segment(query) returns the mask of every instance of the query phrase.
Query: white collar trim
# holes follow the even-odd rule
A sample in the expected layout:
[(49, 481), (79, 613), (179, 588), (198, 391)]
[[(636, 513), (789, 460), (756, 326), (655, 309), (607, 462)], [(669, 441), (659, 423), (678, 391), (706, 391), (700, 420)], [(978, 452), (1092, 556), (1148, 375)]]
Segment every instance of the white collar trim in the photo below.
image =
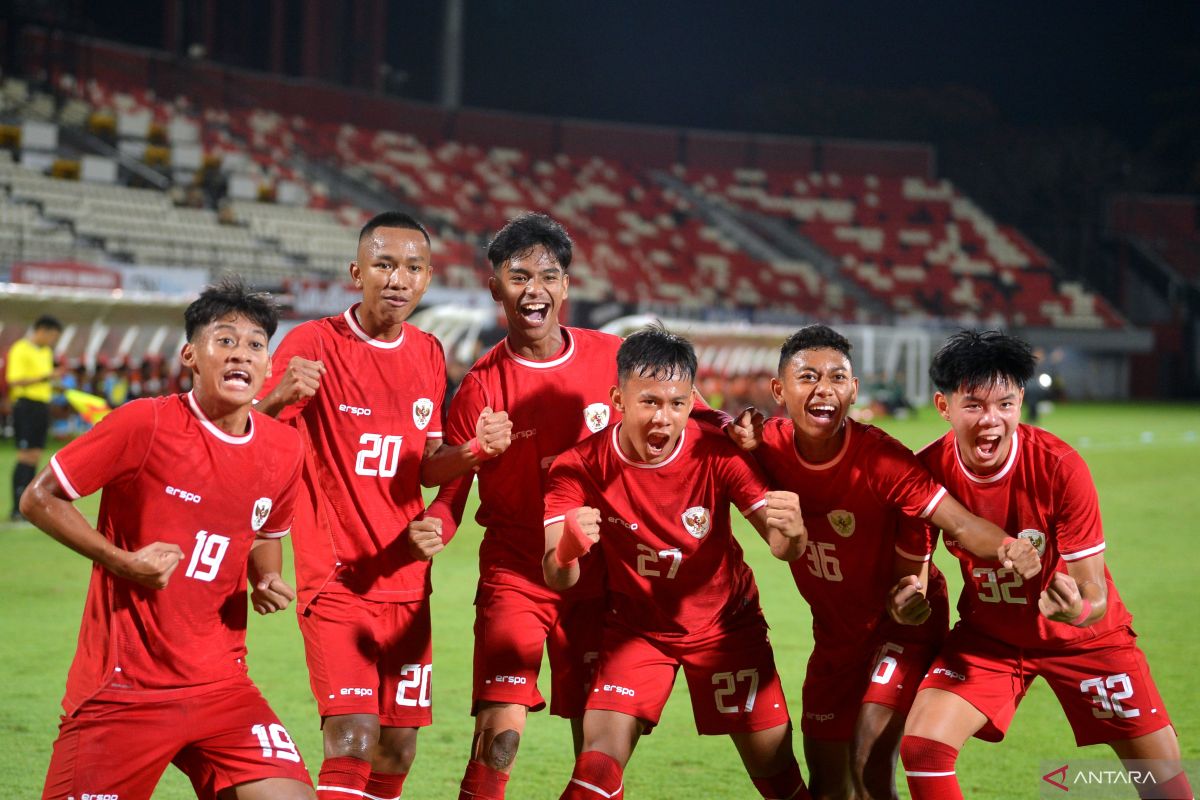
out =
[(623, 453), (619, 443), (618, 432), (623, 423), (613, 426), (611, 438), (613, 448), (619, 459), (626, 464), (641, 469), (656, 469), (665, 467), (677, 459), (683, 451), (686, 439), (686, 426), (681, 433), (673, 452), (664, 461), (654, 464), (649, 464), (632, 460)]
[(559, 366), (571, 359), (574, 353), (575, 347), (574, 340), (565, 327), (560, 326), (567, 343), (566, 348), (562, 355), (548, 361), (536, 361), (518, 355), (512, 348), (507, 335), (504, 340), (504, 345), (507, 355), (519, 364), (523, 366), (535, 369), (546, 369)]
[(405, 332), (402, 326), (400, 337), (392, 341), (381, 340), (369, 336), (362, 327), (353, 310), (361, 304), (356, 303), (346, 310), (343, 315), (352, 332), (359, 338), (372, 346), (385, 350), (395, 349), (401, 346), (405, 337)]
[(987, 484), (994, 483), (1004, 478), (1011, 470), (1015, 462), (1018, 453), (1019, 437), (1018, 431), (1014, 430), (1009, 455), (1003, 467), (994, 474), (987, 476), (979, 476), (969, 470), (962, 460), (957, 439), (953, 442), (956, 461), (963, 474), (974, 483)]
[(248, 432), (241, 436), (234, 436), (223, 431), (214, 424), (205, 414), (194, 397), (194, 390), (188, 392), (187, 397), (188, 403), (193, 413), (202, 425), (206, 429), (214, 436), (225, 443), (236, 445), (243, 445), (249, 443), (254, 435), (253, 413), (248, 415)]
[(817, 463), (812, 463), (805, 460), (800, 452), (795, 440), (795, 430), (793, 426), (792, 448), (800, 464), (803, 468), (814, 471), (820, 471), (830, 469), (837, 465), (843, 458), (849, 449), (853, 426), (849, 424), (849, 419), (844, 419), (843, 423), (845, 435), (843, 444), (839, 451), (832, 459)]

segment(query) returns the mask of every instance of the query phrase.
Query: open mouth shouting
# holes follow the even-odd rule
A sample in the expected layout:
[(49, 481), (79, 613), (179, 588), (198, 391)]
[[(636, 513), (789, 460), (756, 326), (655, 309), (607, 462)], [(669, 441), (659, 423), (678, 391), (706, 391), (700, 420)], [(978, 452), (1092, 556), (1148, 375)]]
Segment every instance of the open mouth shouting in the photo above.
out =
[(976, 456), (980, 461), (985, 462), (989, 461), (995, 458), (998, 454), (1002, 437), (999, 435), (984, 435), (976, 438), (975, 443)]
[(533, 327), (541, 326), (546, 321), (550, 308), (549, 304), (544, 302), (523, 302), (518, 307), (518, 311), (521, 315), (523, 319)]
[(669, 433), (665, 432), (656, 431), (648, 434), (646, 441), (647, 451), (651, 458), (657, 458), (665, 454), (670, 438)]
[(244, 391), (249, 389), (251, 385), (251, 375), (248, 371), (239, 369), (232, 369), (222, 373), (222, 386), (238, 391)]

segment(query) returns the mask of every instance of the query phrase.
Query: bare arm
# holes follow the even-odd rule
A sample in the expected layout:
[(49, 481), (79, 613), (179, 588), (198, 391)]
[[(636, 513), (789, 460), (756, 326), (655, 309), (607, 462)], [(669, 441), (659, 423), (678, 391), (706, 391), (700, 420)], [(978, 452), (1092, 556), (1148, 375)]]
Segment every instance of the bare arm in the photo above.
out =
[(1042, 614), (1050, 620), (1085, 627), (1101, 620), (1105, 615), (1107, 608), (1107, 584), (1105, 578), (1103, 553), (1067, 563), (1067, 573), (1055, 572), (1049, 584), (1039, 597), (1039, 608)]
[(294, 589), (282, 579), (282, 551), (281, 540), (277, 538), (258, 538), (252, 545), (248, 560), (248, 573), (251, 586), (251, 603), (256, 612), (260, 614), (267, 614), (286, 609), (296, 596)]
[(766, 503), (752, 512), (748, 519), (769, 546), (773, 555), (780, 560), (791, 561), (800, 557), (806, 549), (808, 536), (799, 505), (799, 498), (795, 493), (783, 491), (771, 491), (766, 494)]
[(1041, 571), (1041, 559), (1035, 547), (1027, 540), (1014, 538), (993, 523), (971, 513), (953, 497), (947, 494), (936, 507), (930, 518), (932, 522), (969, 552), (980, 558), (1000, 561), (1003, 565), (1014, 569), (1026, 580), (1035, 576)]
[(511, 443), (512, 424), (505, 411), (494, 411), (490, 408), (484, 408), (477, 419), (475, 438), (460, 445), (444, 445), (432, 452), (427, 451), (421, 466), (421, 483), (425, 487), (439, 486), (476, 468), (486, 461), (503, 453)]
[(20, 499), (20, 511), (29, 521), (59, 542), (103, 567), (118, 577), (133, 581), (149, 588), (164, 589), (183, 556), (183, 551), (178, 545), (162, 542), (154, 542), (134, 552), (119, 547), (93, 528), (74, 506), (69, 496), (60, 484), (52, 469), (47, 466), (30, 484)]

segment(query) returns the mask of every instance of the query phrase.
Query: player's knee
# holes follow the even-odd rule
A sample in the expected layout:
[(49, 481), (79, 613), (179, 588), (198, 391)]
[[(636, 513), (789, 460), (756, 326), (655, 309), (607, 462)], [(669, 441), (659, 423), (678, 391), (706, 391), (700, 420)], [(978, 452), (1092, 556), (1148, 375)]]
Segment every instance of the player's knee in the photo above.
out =
[(397, 728), (387, 727), (380, 730), (379, 745), (372, 760), (373, 770), (389, 773), (407, 773), (411, 768), (415, 760), (417, 748), (417, 728)]
[(503, 771), (510, 768), (515, 758), (519, 746), (520, 734), (515, 730), (508, 729), (501, 732), (493, 737), (486, 753), (486, 764), (493, 769)]
[(326, 719), (323, 729), (325, 750), (326, 757), (351, 757), (363, 760), (370, 760), (372, 752), (380, 737), (378, 718), (370, 715), (345, 715)]

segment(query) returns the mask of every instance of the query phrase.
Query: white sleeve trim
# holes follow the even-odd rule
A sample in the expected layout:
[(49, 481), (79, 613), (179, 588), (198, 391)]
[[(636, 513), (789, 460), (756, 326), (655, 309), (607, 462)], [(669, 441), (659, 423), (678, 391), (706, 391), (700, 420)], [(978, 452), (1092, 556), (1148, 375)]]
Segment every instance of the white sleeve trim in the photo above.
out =
[(767, 504), (767, 499), (765, 496), (746, 509), (741, 511), (742, 515), (745, 517), (749, 517), (753, 512)]
[(947, 489), (942, 485), (938, 491), (930, 501), (920, 515), (921, 519), (928, 519), (935, 510), (947, 493)]
[(1071, 554), (1065, 553), (1061, 553), (1062, 558), (1067, 562), (1071, 562), (1095, 555), (1105, 550), (1106, 546), (1104, 542), (1092, 547)]
[(57, 458), (57, 454), (50, 459), (50, 464), (61, 486), (74, 501), (80, 499), (81, 495), (72, 484), (66, 475)]
[(443, 438), (444, 435), (442, 431), (431, 431), (426, 433), (426, 438)]
[(275, 532), (261, 531), (257, 533), (257, 538), (262, 539), (280, 539), (290, 535), (290, 528)]
[(932, 553), (927, 553), (920, 556), (911, 554), (903, 550), (899, 547), (895, 547), (895, 552), (902, 557), (911, 561), (920, 562), (926, 562), (930, 560), (932, 556)]
[(563, 515), (559, 515), (545, 519), (543, 523), (544, 527), (548, 527), (548, 526), (565, 520), (565, 514), (561, 514)]

